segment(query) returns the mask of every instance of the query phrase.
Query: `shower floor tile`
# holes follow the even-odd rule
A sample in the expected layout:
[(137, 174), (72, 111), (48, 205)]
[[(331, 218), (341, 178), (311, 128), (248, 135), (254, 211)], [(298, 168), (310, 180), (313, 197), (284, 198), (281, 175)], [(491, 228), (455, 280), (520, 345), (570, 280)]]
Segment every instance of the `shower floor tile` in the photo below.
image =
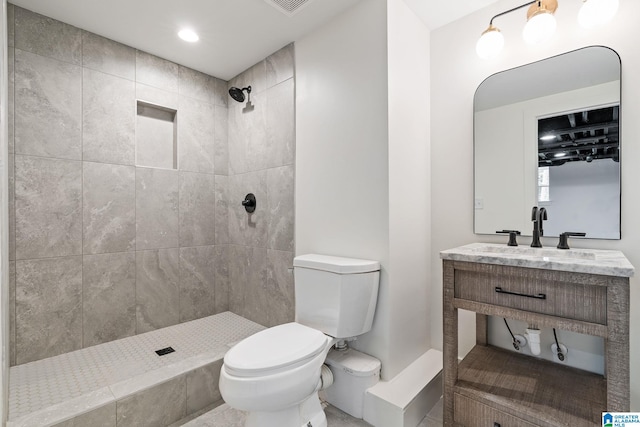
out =
[[(18, 425), (21, 419), (38, 412), (85, 396), (89, 399), (117, 399), (150, 386), (158, 377), (175, 375), (198, 367), (217, 359), (222, 358), (231, 345), (263, 329), (265, 327), (230, 312), (223, 313), (87, 348), (10, 368), (9, 403), (9, 422)], [(171, 346), (176, 352), (160, 357), (154, 351)]]

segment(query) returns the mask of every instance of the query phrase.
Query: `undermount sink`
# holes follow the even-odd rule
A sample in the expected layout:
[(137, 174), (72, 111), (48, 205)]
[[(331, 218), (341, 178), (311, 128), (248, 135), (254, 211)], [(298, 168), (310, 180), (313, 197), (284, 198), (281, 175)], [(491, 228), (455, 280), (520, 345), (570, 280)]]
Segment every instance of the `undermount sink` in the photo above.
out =
[(594, 274), (600, 274), (625, 277), (631, 277), (634, 273), (634, 268), (621, 251), (609, 250), (581, 249), (564, 250), (553, 248), (533, 248), (525, 246), (512, 247), (505, 244), (473, 243), (464, 246), (439, 252), (441, 258), (450, 260), (523, 267)]
[(589, 260), (596, 260), (596, 253), (592, 250), (583, 250), (579, 249), (563, 250), (552, 248), (536, 248), (517, 246), (519, 247), (512, 247), (500, 245), (482, 244), (483, 245), (473, 250), (477, 252), (490, 253), (505, 255), (511, 255), (538, 258), (553, 258)]

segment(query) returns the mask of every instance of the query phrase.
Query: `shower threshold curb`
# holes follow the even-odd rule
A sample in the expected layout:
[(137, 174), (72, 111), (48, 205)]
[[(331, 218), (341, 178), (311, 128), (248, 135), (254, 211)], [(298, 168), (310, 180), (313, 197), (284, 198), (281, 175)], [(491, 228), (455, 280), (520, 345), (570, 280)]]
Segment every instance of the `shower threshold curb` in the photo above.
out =
[[(55, 426), (59, 424), (104, 408), (109, 405), (114, 405), (113, 412), (114, 422), (116, 426), (116, 405), (123, 400), (186, 375), (193, 371), (221, 361), (229, 348), (241, 339), (265, 328), (264, 327), (234, 314), (229, 312), (209, 317), (222, 316), (231, 316), (232, 321), (241, 323), (246, 322), (246, 332), (237, 336), (232, 342), (220, 343), (210, 350), (148, 371), (138, 375), (123, 379), (52, 405), (47, 406), (12, 419), (10, 412), (7, 427)], [(200, 319), (194, 321), (168, 327), (163, 329), (174, 328), (204, 320)], [(109, 342), (98, 346), (109, 345)], [(147, 333), (157, 333), (162, 330)], [(223, 403), (221, 401), (209, 403)], [(191, 415), (186, 412), (185, 416)]]
[(124, 380), (72, 399), (42, 409), (24, 416), (18, 419), (7, 422), (7, 427), (51, 426), (69, 420), (125, 398), (144, 391), (167, 382), (196, 369), (221, 360), (226, 352), (224, 351), (210, 354), (195, 356), (177, 363)]

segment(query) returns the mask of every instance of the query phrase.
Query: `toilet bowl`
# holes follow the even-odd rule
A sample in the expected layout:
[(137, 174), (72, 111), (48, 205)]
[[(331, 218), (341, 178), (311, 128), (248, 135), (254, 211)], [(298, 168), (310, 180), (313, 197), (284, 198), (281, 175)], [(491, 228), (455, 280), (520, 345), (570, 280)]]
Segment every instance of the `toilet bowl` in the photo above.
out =
[(380, 267), (378, 262), (319, 255), (305, 255), (294, 259), (296, 302), (296, 321), (266, 329), (239, 342), (226, 353), (220, 375), (219, 386), (224, 401), (230, 406), (248, 412), (245, 427), (326, 427), (326, 417), (320, 403), (317, 392), (323, 387), (323, 364), (329, 351), (337, 341), (357, 336), (370, 330), (376, 305)]
[(246, 426), (263, 427), (306, 426), (310, 419), (316, 418), (316, 423), (311, 422), (313, 427), (322, 427), (324, 414), (320, 405), (313, 405), (312, 397), (318, 400), (316, 392), (321, 388), (321, 368), (328, 352), (335, 340), (314, 329), (295, 323), (288, 323), (264, 330), (242, 341), (232, 348), (225, 356), (220, 378), (220, 385), (226, 403), (235, 408), (250, 412)]

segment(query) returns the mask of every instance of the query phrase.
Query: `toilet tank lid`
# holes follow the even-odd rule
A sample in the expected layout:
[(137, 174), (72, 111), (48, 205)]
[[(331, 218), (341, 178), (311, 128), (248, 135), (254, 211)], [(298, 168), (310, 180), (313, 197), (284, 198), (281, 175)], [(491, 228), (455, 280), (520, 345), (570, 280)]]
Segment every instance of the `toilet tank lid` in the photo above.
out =
[(308, 254), (295, 257), (293, 263), (294, 267), (306, 268), (319, 270), (342, 274), (350, 274), (374, 272), (380, 270), (380, 265), (378, 261), (348, 258), (324, 255), (316, 254)]

